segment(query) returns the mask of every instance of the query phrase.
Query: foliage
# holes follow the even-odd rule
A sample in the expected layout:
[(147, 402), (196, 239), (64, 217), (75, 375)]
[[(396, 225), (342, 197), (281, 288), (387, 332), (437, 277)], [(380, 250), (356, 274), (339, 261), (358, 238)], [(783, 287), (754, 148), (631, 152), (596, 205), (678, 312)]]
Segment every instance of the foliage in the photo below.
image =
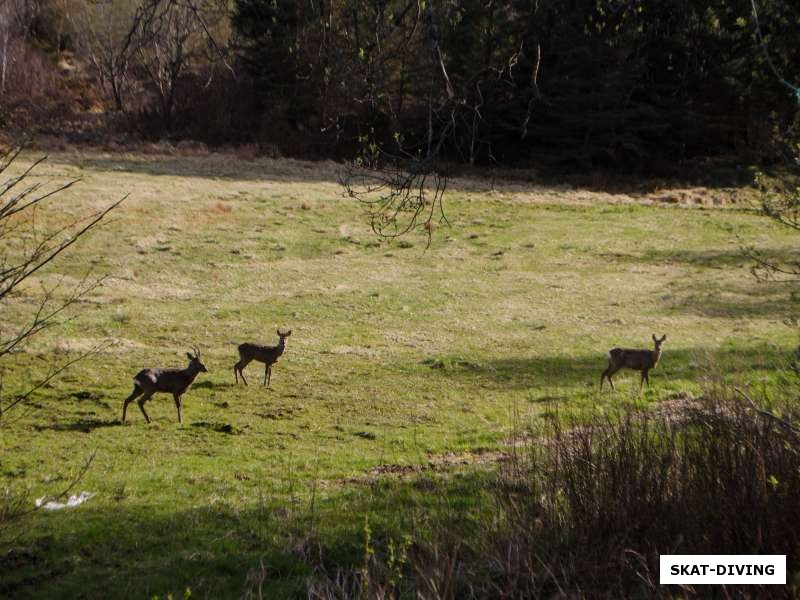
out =
[[(387, 152), (399, 146), (414, 155), (430, 156), (431, 144), (444, 137), (443, 153), (454, 160), (514, 163), (534, 160), (539, 164), (570, 164), (575, 167), (638, 167), (662, 158), (673, 160), (729, 150), (749, 135), (757, 143), (750, 123), (766, 110), (786, 114), (793, 100), (773, 80), (758, 46), (748, 0), (732, 3), (677, 0), (659, 3), (585, 0), (568, 4), (519, 0), (510, 3), (462, 1), (457, 3), (383, 2), (356, 0), (330, 5), (312, 2), (301, 10), (290, 3), (240, 0), (234, 23), (248, 62), (269, 98), (272, 118), (348, 137), (352, 141), (367, 135)], [(790, 70), (799, 58), (794, 36), (799, 18), (788, 2), (774, 0), (761, 7), (761, 23), (781, 69)]]
[[(266, 0), (121, 0), (93, 2), (8, 0), (0, 26), (0, 107), (7, 113), (24, 109), (66, 124), (81, 105), (97, 109), (92, 89), (101, 90), (113, 112), (126, 111), (137, 131), (152, 137), (194, 137), (210, 143), (256, 142), (286, 154), (354, 159), (370, 143), (395, 157), (417, 160), (438, 156), (450, 161), (580, 169), (654, 170), (668, 175), (681, 160), (734, 153), (748, 160), (773, 160), (772, 126), (785, 127), (792, 115), (794, 99), (784, 83), (792, 79), (800, 57), (796, 37), (799, 18), (791, 0), (758, 1), (758, 22), (753, 19), (752, 0), (669, 0), (665, 2), (580, 0), (567, 4), (553, 0), (422, 2), (418, 0), (348, 0), (341, 2)], [(67, 70), (59, 74), (41, 60), (49, 54), (53, 63), (66, 59)], [(48, 102), (30, 103), (17, 89), (46, 96)]]
[[(800, 123), (800, 112), (799, 110), (794, 125), (785, 133), (776, 135), (776, 145), (784, 151), (786, 158), (779, 168), (776, 177), (769, 177), (762, 172), (757, 175), (756, 182), (760, 191), (760, 212), (776, 222), (796, 232), (800, 232), (800, 136), (798, 136), (798, 127)], [(749, 247), (744, 250), (754, 261), (752, 272), (757, 278), (765, 280), (800, 280), (800, 257), (793, 257), (790, 261), (778, 262), (767, 257), (755, 247)]]

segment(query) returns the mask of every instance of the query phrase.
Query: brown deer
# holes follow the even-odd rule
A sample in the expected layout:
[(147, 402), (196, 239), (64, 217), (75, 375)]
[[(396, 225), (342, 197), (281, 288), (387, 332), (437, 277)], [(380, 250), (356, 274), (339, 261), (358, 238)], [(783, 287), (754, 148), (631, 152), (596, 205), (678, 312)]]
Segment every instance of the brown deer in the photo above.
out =
[(280, 330), (276, 330), (279, 337), (279, 344), (276, 346), (266, 346), (249, 343), (244, 343), (238, 346), (238, 350), (240, 359), (234, 366), (234, 374), (238, 385), (238, 376), (241, 375), (242, 380), (246, 386), (248, 384), (242, 371), (250, 362), (254, 360), (265, 364), (264, 382), (263, 385), (268, 387), (271, 376), (271, 370), (272, 366), (284, 352), (286, 347), (286, 339), (292, 334), (291, 329), (284, 334)]
[(608, 379), (611, 389), (615, 390), (612, 377), (616, 372), (623, 368), (627, 368), (639, 371), (641, 372), (640, 392), (645, 382), (650, 386), (648, 372), (657, 365), (662, 352), (661, 348), (666, 338), (665, 334), (659, 339), (653, 334), (652, 336), (655, 346), (654, 350), (617, 348), (610, 350), (609, 355), (609, 363), (607, 368), (601, 376), (600, 389), (602, 390), (604, 379)]
[(177, 410), (179, 422), (182, 423), (181, 398), (200, 372), (207, 372), (207, 369), (201, 361), (199, 350), (192, 348), (195, 354), (187, 353), (190, 363), (185, 369), (170, 368), (166, 369), (152, 368), (143, 369), (133, 378), (134, 388), (132, 392), (125, 400), (123, 406), (122, 423), (126, 422), (126, 411), (129, 403), (140, 396), (137, 403), (148, 424), (151, 421), (144, 408), (144, 404), (156, 392), (172, 393)]

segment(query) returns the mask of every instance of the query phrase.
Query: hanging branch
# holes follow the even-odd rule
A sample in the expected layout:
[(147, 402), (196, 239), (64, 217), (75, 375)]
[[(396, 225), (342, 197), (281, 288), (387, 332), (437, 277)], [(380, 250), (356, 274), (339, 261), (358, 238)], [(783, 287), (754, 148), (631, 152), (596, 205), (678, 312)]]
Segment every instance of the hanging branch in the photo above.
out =
[(800, 103), (800, 87), (794, 85), (785, 79), (780, 73), (772, 61), (767, 45), (761, 30), (757, 9), (756, 0), (751, 0), (752, 12), (754, 19), (758, 39), (767, 63), (777, 80), (794, 93), (799, 103)]
[[(797, 181), (800, 176), (800, 142), (798, 138), (798, 121), (784, 135), (776, 138), (791, 148), (791, 157), (787, 157), (789, 175), (784, 177), (779, 187), (768, 182), (762, 173), (758, 174), (755, 182), (760, 192), (760, 202), (759, 212), (780, 224), (800, 232), (800, 186)], [(779, 261), (768, 258), (760, 251), (753, 247), (742, 247), (743, 253), (754, 262), (750, 272), (760, 281), (800, 281), (800, 259)], [(773, 62), (765, 39), (761, 29), (755, 0), (751, 0), (752, 13), (758, 40), (769, 68), (778, 81), (793, 92), (800, 105), (800, 88), (784, 78)]]
[(427, 248), (431, 242), (433, 232), (440, 223), (448, 223), (444, 210), (443, 198), (447, 183), (446, 177), (433, 168), (431, 160), (401, 160), (386, 154), (382, 154), (382, 162), (369, 165), (362, 162), (356, 162), (346, 167), (338, 178), (347, 196), (358, 200), (368, 209), (372, 231), (382, 237), (392, 239), (400, 237), (422, 224), (427, 234)]
[[(484, 85), (516, 87), (512, 72), (522, 52), (519, 43), (499, 68), (486, 64), (475, 69), (472, 74), (457, 79), (449, 72), (441, 38), (441, 31), (434, 8), (431, 3), (419, 6), (413, 29), (421, 18), (426, 24), (428, 53), (427, 65), (432, 87), (427, 99), (427, 128), (425, 140), (406, 141), (401, 133), (394, 134), (394, 151), (390, 152), (376, 140), (374, 132), (361, 137), (362, 153), (358, 159), (340, 171), (339, 181), (348, 197), (357, 199), (367, 208), (372, 229), (379, 236), (392, 239), (418, 229), (425, 231), (429, 248), (433, 233), (440, 224), (448, 224), (444, 209), (444, 196), (447, 186), (447, 177), (441, 164), (445, 149), (454, 150), (466, 162), (473, 165), (482, 148), (492, 158), (491, 140), (481, 139), (484, 118), (482, 113), (485, 103)], [(519, 128), (524, 139), (534, 104), (539, 97), (538, 85), (541, 51), (537, 45), (536, 60), (531, 72), (531, 85), (535, 89)], [(377, 32), (373, 48), (379, 49), (386, 45)]]

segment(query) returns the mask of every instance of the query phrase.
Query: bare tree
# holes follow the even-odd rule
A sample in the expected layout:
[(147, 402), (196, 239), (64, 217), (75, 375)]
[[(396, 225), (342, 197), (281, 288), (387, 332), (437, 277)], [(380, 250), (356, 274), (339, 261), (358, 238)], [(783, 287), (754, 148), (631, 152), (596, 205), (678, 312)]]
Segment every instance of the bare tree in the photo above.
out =
[(132, 84), (131, 73), (138, 49), (146, 41), (142, 34), (160, 4), (160, 0), (86, 0), (72, 15), (78, 43), (87, 55), (98, 77), (100, 85), (112, 97), (116, 111), (124, 111)]
[[(17, 147), (0, 154), (0, 176), (6, 176), (5, 181), (0, 182), (0, 307), (5, 307), (7, 313), (10, 304), (24, 285), (94, 228), (123, 201), (125, 197), (94, 213), (66, 220), (59, 225), (51, 227), (42, 226), (37, 214), (60, 193), (76, 184), (79, 180), (73, 180), (49, 188), (40, 182), (31, 181), (33, 172), (47, 157), (42, 157), (26, 168), (17, 169), (17, 174), (11, 174), (23, 148)], [(88, 273), (81, 281), (65, 290), (57, 283), (43, 290), (32, 312), (21, 325), (0, 329), (0, 361), (13, 352), (20, 351), (28, 340), (57, 323), (60, 315), (101, 284), (102, 279), (92, 278)], [(79, 356), (64, 364), (52, 367), (46, 376), (27, 390), (17, 390), (7, 401), (4, 395), (4, 382), (0, 379), (0, 416), (23, 403), (38, 389), (83, 356)]]
[(201, 24), (191, 6), (172, 0), (158, 2), (153, 14), (153, 18), (144, 23), (143, 36), (148, 42), (139, 47), (137, 54), (140, 65), (157, 96), (160, 114), (165, 130), (171, 129), (173, 112), (175, 108), (179, 83), (192, 61), (198, 57), (200, 48), (199, 37), (203, 31)]
[(30, 33), (30, 29), (38, 12), (39, 4), (31, 0), (1, 0), (0, 5), (0, 100), (5, 100), (9, 79), (9, 73), (20, 59), (20, 54), (23, 49), (23, 43)]

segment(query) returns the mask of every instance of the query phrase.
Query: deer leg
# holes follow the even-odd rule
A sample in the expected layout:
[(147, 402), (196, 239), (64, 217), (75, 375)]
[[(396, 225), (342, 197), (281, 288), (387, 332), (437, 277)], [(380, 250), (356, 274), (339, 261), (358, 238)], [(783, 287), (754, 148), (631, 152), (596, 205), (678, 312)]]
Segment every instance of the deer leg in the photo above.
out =
[(272, 368), (271, 364), (268, 370), (267, 385), (268, 388), (271, 381), (271, 368)]
[(603, 378), (607, 379), (609, 383), (613, 392), (615, 390), (614, 383), (613, 385), (612, 375), (616, 373), (619, 369), (615, 368), (611, 365), (604, 371), (601, 377), (601, 391), (602, 389)]
[(183, 424), (182, 423), (181, 401), (181, 398), (179, 394), (173, 394), (175, 405), (177, 410), (179, 423)]
[(640, 384), (640, 393), (642, 392), (645, 381), (647, 381), (648, 382), (648, 386), (649, 388), (649, 381), (647, 373), (647, 370), (643, 370), (641, 371)]
[(137, 403), (147, 423), (150, 423), (151, 421), (144, 408), (145, 403), (153, 394), (153, 392), (146, 392), (137, 402)]
[(268, 375), (270, 370), (270, 366), (266, 364), (265, 363), (265, 368), (263, 385), (267, 387), (268, 379)]
[(643, 373), (642, 372), (644, 382), (646, 382), (648, 386), (648, 388), (650, 387), (649, 378), (649, 370), (644, 370)]
[(130, 395), (124, 400), (122, 418), (123, 425), (126, 421), (126, 413), (128, 404), (135, 398), (143, 393), (143, 390), (138, 386), (134, 384), (134, 388)]
[[(244, 384), (247, 385), (247, 382), (244, 375), (243, 370), (247, 365), (251, 361), (242, 359), (234, 365), (234, 370), (235, 374), (238, 370), (238, 373), (241, 377)], [(237, 381), (238, 384), (238, 378)]]

